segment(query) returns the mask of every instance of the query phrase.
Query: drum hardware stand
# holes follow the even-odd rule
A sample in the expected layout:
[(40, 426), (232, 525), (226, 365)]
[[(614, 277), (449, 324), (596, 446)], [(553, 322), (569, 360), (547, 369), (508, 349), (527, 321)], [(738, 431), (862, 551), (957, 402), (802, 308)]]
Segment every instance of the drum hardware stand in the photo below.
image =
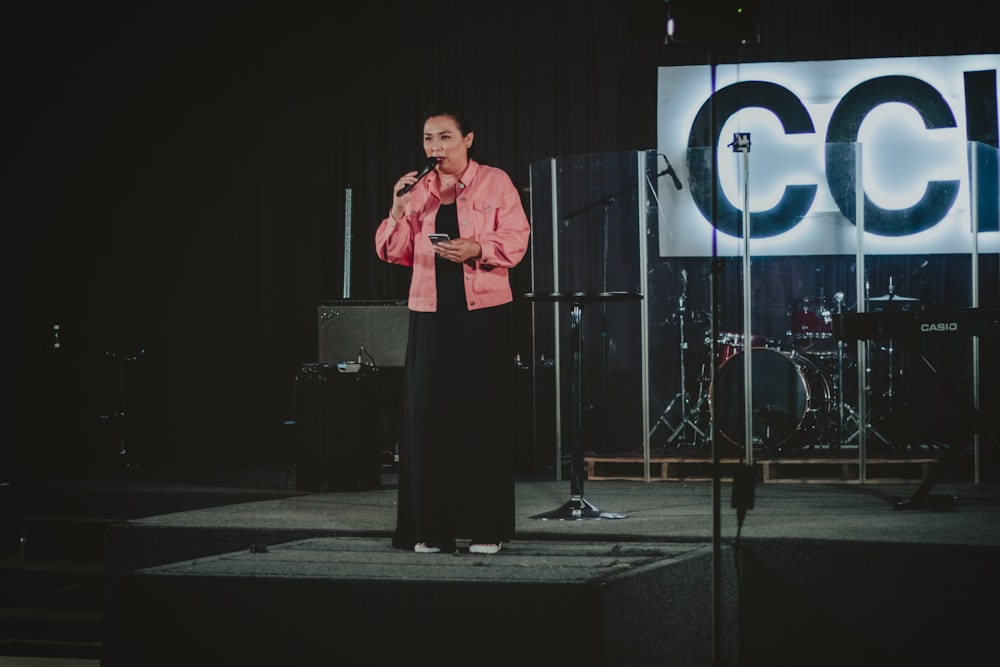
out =
[[(859, 416), (852, 406), (848, 405), (842, 405), (842, 415), (844, 410), (846, 410), (847, 415), (842, 422), (841, 429), (843, 429), (843, 425), (849, 422), (855, 426), (855, 429), (851, 436), (847, 438), (843, 441), (845, 445), (859, 436), (861, 428)], [(867, 427), (868, 432), (873, 434), (887, 446), (891, 446), (890, 441), (872, 425), (870, 418)]]
[[(840, 403), (841, 417), (841, 429), (843, 429), (843, 425), (850, 421), (855, 425), (855, 429), (851, 436), (842, 441), (845, 445), (860, 436), (862, 425), (859, 415), (851, 406), (841, 399)], [(868, 421), (866, 428), (868, 432), (876, 436), (885, 445), (891, 447), (890, 441), (872, 425), (871, 412), (871, 408), (869, 408)], [(864, 389), (866, 397), (870, 397), (872, 392), (870, 364), (866, 364)], [(843, 341), (839, 341), (840, 348), (843, 346)], [(872, 402), (868, 399), (867, 403), (870, 407)], [(843, 416), (846, 409), (847, 417)], [(842, 396), (842, 387), (840, 390)]]
[[(887, 342), (887, 347), (878, 348), (887, 354), (887, 385), (884, 394), (886, 409), (886, 419), (888, 423), (890, 432), (895, 436), (900, 436), (900, 429), (896, 428), (898, 420), (903, 417), (897, 407), (895, 384), (896, 366), (898, 362), (895, 351), (894, 340), (890, 338)], [(894, 447), (901, 446), (905, 447), (906, 443), (886, 442), (887, 446)], [(902, 375), (902, 368), (898, 370)]]
[(144, 353), (144, 348), (140, 348), (135, 354), (128, 356), (106, 351), (105, 356), (118, 360), (120, 366), (119, 377), (119, 406), (117, 411), (109, 414), (101, 415), (98, 419), (105, 420), (117, 419), (119, 426), (119, 462), (118, 467), (125, 469), (134, 467), (129, 458), (126, 443), (126, 412), (125, 369), (128, 364), (137, 361)]
[[(845, 442), (844, 438), (845, 410), (849, 408), (845, 404), (843, 383), (844, 385), (844, 341), (838, 338), (837, 345), (837, 379), (836, 396), (838, 411), (838, 439), (836, 448), (838, 448)], [(842, 314), (843, 310), (843, 301), (845, 296), (843, 292), (835, 292), (834, 299), (837, 305), (836, 308), (838, 314)]]
[[(879, 347), (879, 351), (887, 353), (887, 383), (886, 390), (883, 394), (886, 400), (887, 419), (892, 430), (899, 431), (895, 427), (898, 420), (897, 400), (895, 378), (897, 370), (901, 376), (903, 372), (901, 357), (897, 359), (895, 341), (891, 337), (887, 341), (887, 347)], [(888, 290), (886, 294), (880, 297), (873, 297), (870, 301), (885, 302), (885, 310), (891, 310), (898, 304), (901, 309), (905, 308), (905, 302), (918, 302), (917, 298), (895, 295), (892, 275), (888, 282)], [(894, 443), (883, 437), (883, 442), (890, 447), (900, 446), (900, 443)]]
[[(673, 443), (689, 426), (698, 434), (689, 441), (682, 440), (676, 444), (680, 447), (686, 445), (695, 446), (699, 437), (706, 438), (706, 433), (700, 429), (692, 417), (699, 412), (704, 398), (699, 399), (698, 403), (692, 407), (686, 383), (686, 351), (688, 347), (685, 334), (686, 326), (685, 318), (687, 295), (687, 270), (681, 269), (681, 293), (678, 299), (677, 319), (679, 324), (679, 358), (680, 390), (665, 408), (651, 430), (650, 435), (654, 434), (661, 423), (666, 425), (673, 430), (667, 438), (667, 444)], [(667, 416), (678, 402), (680, 411), (679, 423), (676, 427), (668, 421)]]
[[(888, 347), (884, 349), (888, 355), (888, 382), (886, 394), (888, 411), (891, 417), (893, 411), (893, 403), (895, 394), (894, 389), (894, 375), (895, 371), (894, 360), (894, 348), (893, 339), (888, 339)], [(887, 309), (893, 304), (894, 290), (892, 275), (889, 279), (887, 296), (888, 298)]]
[[(841, 416), (840, 427), (842, 433), (844, 426), (850, 422), (855, 428), (850, 436), (841, 440), (845, 446), (857, 437), (860, 446), (862, 429), (878, 438), (887, 446), (891, 446), (889, 440), (872, 425), (872, 407), (871, 358), (871, 353), (865, 355), (866, 359), (865, 368), (858, 371), (864, 373), (863, 391), (867, 408), (866, 412), (867, 424), (862, 425), (860, 415), (842, 397), (843, 377), (840, 378), (840, 394), (841, 398), (839, 407)], [(870, 282), (866, 277), (863, 294), (866, 312), (870, 310)], [(843, 367), (843, 351), (844, 341), (840, 340), (838, 344), (838, 356), (841, 372)], [(866, 341), (865, 346), (870, 351), (872, 341)]]

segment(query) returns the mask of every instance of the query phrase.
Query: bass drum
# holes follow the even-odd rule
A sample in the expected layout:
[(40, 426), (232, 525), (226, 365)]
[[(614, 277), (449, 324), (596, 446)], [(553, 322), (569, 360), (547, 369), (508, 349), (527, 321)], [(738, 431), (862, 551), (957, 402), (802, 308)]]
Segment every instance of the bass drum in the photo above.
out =
[[(771, 455), (790, 452), (806, 443), (811, 432), (816, 431), (830, 409), (831, 388), (821, 369), (812, 361), (796, 353), (787, 353), (767, 348), (753, 348), (751, 352), (752, 378), (753, 444), (763, 446)], [(718, 433), (731, 443), (741, 447), (745, 447), (744, 428), (744, 351), (728, 359), (717, 371), (713, 388), (714, 405), (712, 411)]]

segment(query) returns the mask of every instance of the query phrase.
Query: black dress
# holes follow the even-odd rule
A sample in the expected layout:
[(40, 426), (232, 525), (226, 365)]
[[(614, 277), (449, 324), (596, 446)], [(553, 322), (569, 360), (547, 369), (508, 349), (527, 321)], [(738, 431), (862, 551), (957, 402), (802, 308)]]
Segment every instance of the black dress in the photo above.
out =
[[(513, 350), (510, 305), (468, 311), (461, 265), (439, 259), (435, 266), (438, 298), (437, 313), (411, 311), (404, 374), (404, 391), (397, 514), (397, 524), (392, 543), (395, 548), (410, 549), (420, 541), (450, 552), (458, 539), (467, 539), (475, 543), (493, 543), (510, 540), (515, 530), (513, 448), (509, 426), (512, 421)], [(454, 204), (440, 206), (436, 230), (458, 236), (457, 216)]]

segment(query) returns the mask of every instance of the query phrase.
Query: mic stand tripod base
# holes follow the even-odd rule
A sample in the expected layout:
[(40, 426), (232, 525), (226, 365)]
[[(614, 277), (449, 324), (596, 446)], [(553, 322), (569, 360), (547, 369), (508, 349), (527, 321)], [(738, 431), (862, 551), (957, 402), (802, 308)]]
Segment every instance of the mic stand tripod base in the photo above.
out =
[(115, 467), (121, 471), (125, 471), (137, 469), (140, 465), (137, 463), (132, 461), (132, 456), (124, 449), (119, 452), (118, 462)]
[(581, 496), (574, 496), (561, 507), (553, 511), (532, 515), (531, 519), (554, 520), (612, 519), (620, 519), (628, 517), (625, 515), (602, 511)]

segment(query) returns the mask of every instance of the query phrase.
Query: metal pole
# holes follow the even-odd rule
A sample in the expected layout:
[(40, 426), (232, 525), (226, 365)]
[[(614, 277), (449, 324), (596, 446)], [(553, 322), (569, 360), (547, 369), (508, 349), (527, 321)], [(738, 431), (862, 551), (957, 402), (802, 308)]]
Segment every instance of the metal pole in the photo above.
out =
[(747, 465), (753, 465), (753, 418), (752, 367), (752, 341), (751, 266), (749, 198), (749, 166), (750, 134), (736, 134), (733, 145), (734, 151), (743, 154), (743, 311), (744, 386), (744, 411), (745, 457)]
[(345, 192), (345, 207), (344, 216), (345, 220), (344, 229), (344, 258), (343, 281), (343, 289), (342, 294), (345, 299), (350, 298), (351, 292), (352, 248), (352, 188), (348, 187)]

